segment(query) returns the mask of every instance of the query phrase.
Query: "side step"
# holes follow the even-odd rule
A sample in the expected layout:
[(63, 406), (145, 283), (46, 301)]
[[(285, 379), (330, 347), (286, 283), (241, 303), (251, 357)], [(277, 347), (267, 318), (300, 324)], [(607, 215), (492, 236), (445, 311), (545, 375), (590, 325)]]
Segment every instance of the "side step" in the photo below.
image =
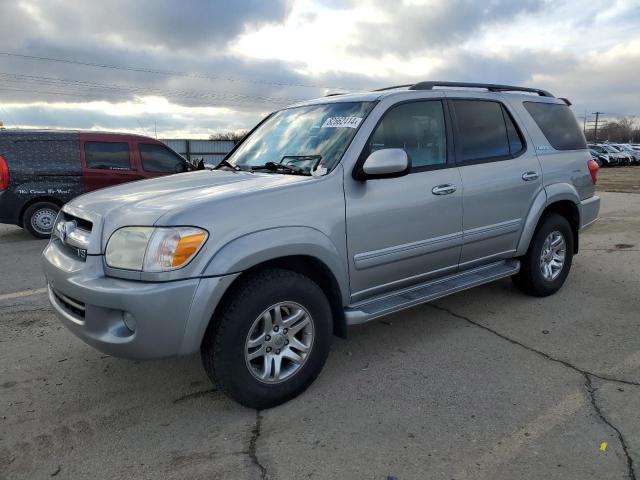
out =
[(510, 259), (493, 263), (462, 272), (457, 273), (398, 291), (394, 292), (353, 304), (345, 309), (345, 314), (348, 325), (362, 324), (377, 318), (421, 304), (441, 298), (454, 293), (516, 274), (520, 269), (520, 260)]

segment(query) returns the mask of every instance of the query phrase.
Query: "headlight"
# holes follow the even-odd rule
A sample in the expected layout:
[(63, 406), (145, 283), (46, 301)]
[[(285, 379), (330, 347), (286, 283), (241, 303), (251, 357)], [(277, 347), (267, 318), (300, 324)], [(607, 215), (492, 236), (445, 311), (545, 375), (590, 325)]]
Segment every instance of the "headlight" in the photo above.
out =
[(177, 269), (186, 265), (198, 252), (207, 240), (208, 234), (205, 230), (193, 227), (125, 227), (116, 231), (111, 237), (108, 242), (105, 254), (105, 259), (108, 266), (114, 268), (150, 272), (161, 272)]

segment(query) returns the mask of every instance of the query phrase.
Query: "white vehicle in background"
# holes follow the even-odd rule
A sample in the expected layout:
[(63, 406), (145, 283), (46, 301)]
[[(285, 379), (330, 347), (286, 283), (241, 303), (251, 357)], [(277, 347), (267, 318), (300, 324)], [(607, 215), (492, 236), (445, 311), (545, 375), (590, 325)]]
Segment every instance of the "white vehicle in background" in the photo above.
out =
[(608, 166), (606, 167), (616, 166), (621, 163), (620, 159), (620, 155), (616, 153), (611, 153), (605, 146), (597, 144), (589, 144), (588, 147), (595, 160), (600, 163), (600, 166)]
[(640, 149), (635, 148), (628, 144), (614, 144), (614, 146), (621, 150), (624, 153), (628, 154), (631, 158), (631, 164), (640, 164)]

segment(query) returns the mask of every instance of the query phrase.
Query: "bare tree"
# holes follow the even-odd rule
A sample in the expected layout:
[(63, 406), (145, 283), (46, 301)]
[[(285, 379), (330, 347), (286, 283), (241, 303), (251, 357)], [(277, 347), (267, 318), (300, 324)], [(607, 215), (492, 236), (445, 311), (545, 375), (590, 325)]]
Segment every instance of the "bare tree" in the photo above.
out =
[(238, 142), (244, 138), (247, 134), (249, 130), (236, 130), (238, 131), (216, 133), (209, 136), (209, 140), (222, 140)]
[[(614, 143), (623, 143), (636, 142), (640, 141), (640, 128), (634, 118), (628, 117), (622, 117), (622, 118), (611, 120), (604, 122), (598, 126), (598, 140), (600, 141), (605, 140)], [(594, 129), (590, 128), (585, 133), (588, 141), (594, 141)]]

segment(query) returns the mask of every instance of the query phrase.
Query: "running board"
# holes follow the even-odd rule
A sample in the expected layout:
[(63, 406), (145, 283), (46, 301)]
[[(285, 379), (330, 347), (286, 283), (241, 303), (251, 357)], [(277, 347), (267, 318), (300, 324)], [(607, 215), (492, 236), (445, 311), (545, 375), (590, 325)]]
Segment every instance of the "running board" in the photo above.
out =
[(417, 285), (350, 305), (345, 310), (347, 325), (353, 325), (365, 323), (374, 319), (447, 296), (451, 294), (516, 274), (521, 269), (519, 260), (511, 259), (493, 263)]

